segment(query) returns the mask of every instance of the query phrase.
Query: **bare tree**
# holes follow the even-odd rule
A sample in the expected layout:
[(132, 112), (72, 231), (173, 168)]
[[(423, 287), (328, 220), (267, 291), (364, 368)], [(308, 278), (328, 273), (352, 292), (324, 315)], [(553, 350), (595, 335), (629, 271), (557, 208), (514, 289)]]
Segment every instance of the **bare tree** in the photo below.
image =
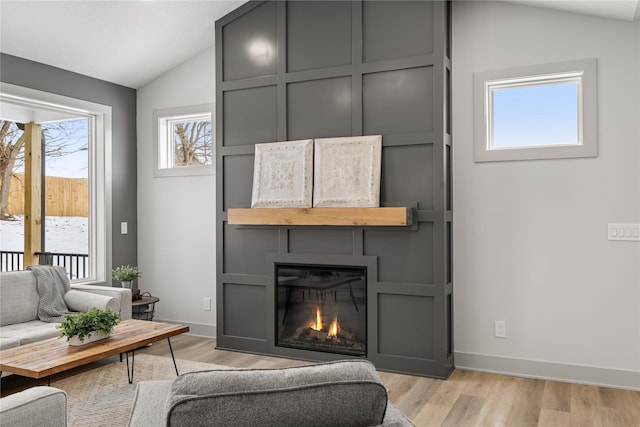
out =
[(200, 165), (211, 164), (212, 156), (211, 122), (207, 121), (192, 121), (188, 122), (176, 123), (174, 130), (176, 138), (175, 143), (175, 165), (179, 166)]
[[(0, 220), (14, 220), (13, 216), (8, 211), (8, 203), (12, 176), (22, 167), (24, 159), (24, 137), (23, 132), (15, 122), (0, 120)], [(49, 158), (64, 156), (79, 150), (86, 150), (86, 144), (80, 148), (70, 143), (82, 129), (78, 121), (62, 121), (43, 125), (43, 137), (45, 141), (45, 156)]]
[(24, 135), (13, 122), (7, 121), (0, 121), (0, 216), (0, 220), (10, 220), (14, 218), (8, 212), (8, 200), (10, 191), (11, 179), (13, 172), (15, 166), (22, 154), (24, 143)]

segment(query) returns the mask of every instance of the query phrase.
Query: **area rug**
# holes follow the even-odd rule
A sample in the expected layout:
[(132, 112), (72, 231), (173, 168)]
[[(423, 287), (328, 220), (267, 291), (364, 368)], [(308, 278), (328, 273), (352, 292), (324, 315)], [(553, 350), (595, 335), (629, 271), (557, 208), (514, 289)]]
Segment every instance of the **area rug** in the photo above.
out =
[[(137, 354), (135, 358), (135, 364), (133, 384), (128, 383), (126, 362), (114, 362), (56, 381), (54, 376), (51, 386), (64, 390), (68, 396), (68, 427), (78, 427), (97, 426), (104, 427), (122, 427), (127, 426), (132, 405), (137, 381), (172, 379), (176, 377), (174, 366), (171, 358), (151, 355)], [(179, 373), (189, 372), (213, 369), (230, 369), (220, 365), (202, 363), (176, 359)]]

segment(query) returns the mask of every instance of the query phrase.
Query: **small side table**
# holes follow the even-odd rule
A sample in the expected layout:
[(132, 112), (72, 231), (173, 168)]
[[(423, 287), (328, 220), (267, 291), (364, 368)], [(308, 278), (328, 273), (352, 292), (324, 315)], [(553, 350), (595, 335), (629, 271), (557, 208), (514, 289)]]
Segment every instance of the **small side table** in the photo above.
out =
[(159, 298), (152, 296), (147, 292), (145, 292), (140, 299), (134, 300), (132, 302), (132, 318), (140, 320), (153, 320), (155, 308), (155, 303), (159, 302)]

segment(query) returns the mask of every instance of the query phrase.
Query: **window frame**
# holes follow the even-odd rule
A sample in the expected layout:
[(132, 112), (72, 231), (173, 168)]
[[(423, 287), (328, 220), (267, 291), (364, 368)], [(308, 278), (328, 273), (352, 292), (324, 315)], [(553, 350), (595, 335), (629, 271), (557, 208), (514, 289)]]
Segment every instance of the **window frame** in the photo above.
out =
[[(153, 110), (152, 122), (154, 139), (153, 144), (154, 149), (153, 156), (153, 169), (154, 177), (169, 177), (188, 176), (211, 175), (215, 174), (215, 149), (214, 108), (214, 104), (202, 104), (198, 105)], [(205, 116), (209, 116), (212, 127), (211, 137), (212, 163), (208, 165), (174, 166), (170, 167), (161, 167), (161, 165), (174, 157), (175, 153), (172, 135), (170, 135), (170, 124), (179, 121), (186, 121), (189, 119), (197, 119)]]
[(71, 280), (75, 284), (87, 284), (110, 283), (110, 268), (112, 261), (112, 213), (109, 207), (112, 206), (112, 107), (87, 101), (5, 83), (0, 83), (0, 97), (3, 102), (25, 105), (45, 111), (52, 111), (89, 118), (89, 227), (89, 274), (86, 278)]
[[(562, 62), (474, 73), (474, 154), (476, 162), (508, 161), (550, 159), (594, 157), (598, 156), (597, 133), (597, 90), (596, 59), (592, 58)], [(563, 81), (574, 81), (578, 83), (578, 144), (558, 144), (533, 146), (492, 148), (493, 116), (493, 92), (498, 88), (553, 85)]]

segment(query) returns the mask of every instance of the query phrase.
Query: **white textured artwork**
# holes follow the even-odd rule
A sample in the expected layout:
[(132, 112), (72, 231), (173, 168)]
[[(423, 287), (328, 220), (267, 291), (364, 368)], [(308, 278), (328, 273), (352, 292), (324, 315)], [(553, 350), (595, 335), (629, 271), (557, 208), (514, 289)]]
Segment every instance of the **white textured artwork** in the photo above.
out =
[(381, 162), (382, 135), (377, 135), (352, 137), (314, 139), (314, 162), (315, 166), (313, 203), (314, 207), (379, 207)]
[(304, 140), (258, 144), (255, 145), (254, 171), (251, 208), (290, 207), (307, 208), (311, 207), (313, 158), (313, 140)]

